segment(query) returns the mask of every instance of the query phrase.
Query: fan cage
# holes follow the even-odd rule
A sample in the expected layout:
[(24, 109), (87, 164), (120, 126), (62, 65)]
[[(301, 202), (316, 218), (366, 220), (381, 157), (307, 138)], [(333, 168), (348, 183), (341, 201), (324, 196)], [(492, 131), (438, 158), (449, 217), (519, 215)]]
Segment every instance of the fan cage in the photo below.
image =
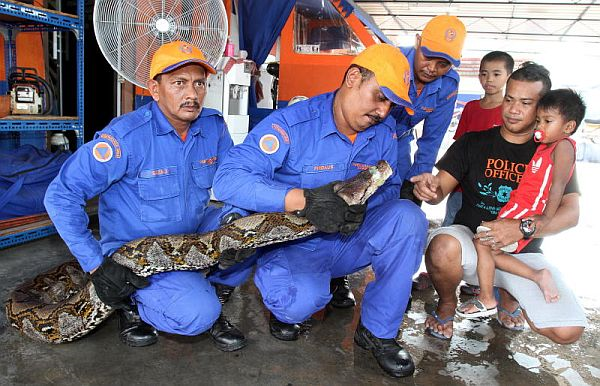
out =
[(226, 11), (222, 0), (166, 0), (162, 1), (152, 0), (97, 0), (94, 7), (93, 20), (95, 35), (101, 51), (114, 70), (128, 81), (143, 88), (147, 87), (151, 59), (155, 51), (163, 44), (178, 40), (187, 42), (200, 48), (211, 65), (216, 66), (224, 51), (228, 36)]

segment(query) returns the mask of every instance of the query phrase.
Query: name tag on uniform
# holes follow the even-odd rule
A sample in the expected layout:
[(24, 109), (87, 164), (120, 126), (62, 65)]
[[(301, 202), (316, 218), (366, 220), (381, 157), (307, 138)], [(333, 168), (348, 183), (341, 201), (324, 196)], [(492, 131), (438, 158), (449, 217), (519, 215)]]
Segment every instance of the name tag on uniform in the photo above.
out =
[(345, 170), (345, 165), (341, 163), (321, 163), (323, 164), (304, 165), (303, 169), (303, 173), (315, 173), (330, 172), (341, 171)]
[(170, 175), (177, 174), (177, 168), (175, 167), (163, 167), (165, 168), (150, 169), (142, 170), (140, 173), (139, 177), (142, 178), (150, 178)]

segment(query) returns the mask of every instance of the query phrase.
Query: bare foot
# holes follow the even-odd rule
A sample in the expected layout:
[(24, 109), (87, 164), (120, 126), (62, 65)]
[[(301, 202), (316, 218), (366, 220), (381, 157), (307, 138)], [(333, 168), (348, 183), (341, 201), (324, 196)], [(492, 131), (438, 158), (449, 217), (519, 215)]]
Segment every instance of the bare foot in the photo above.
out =
[(540, 288), (542, 292), (547, 303), (553, 303), (559, 301), (559, 292), (553, 279), (551, 272), (547, 269), (542, 269), (537, 271), (536, 278), (535, 282)]
[(453, 318), (455, 313), (456, 303), (441, 304), (439, 302), (435, 312), (438, 318), (437, 321), (434, 316), (428, 315), (425, 322), (425, 328), (444, 336), (448, 339), (452, 337), (453, 333)]

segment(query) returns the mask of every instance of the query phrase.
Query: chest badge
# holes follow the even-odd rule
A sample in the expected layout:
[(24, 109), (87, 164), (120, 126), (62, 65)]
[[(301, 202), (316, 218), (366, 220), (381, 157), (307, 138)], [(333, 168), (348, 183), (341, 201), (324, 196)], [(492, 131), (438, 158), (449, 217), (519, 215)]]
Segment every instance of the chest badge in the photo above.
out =
[(103, 163), (109, 161), (113, 156), (113, 151), (111, 147), (108, 143), (104, 142), (99, 142), (94, 145), (94, 146), (92, 150), (93, 157), (98, 161)]
[(275, 135), (271, 134), (266, 134), (260, 138), (259, 143), (260, 149), (265, 153), (271, 155), (269, 154), (274, 154), (278, 150), (280, 145), (279, 140)]

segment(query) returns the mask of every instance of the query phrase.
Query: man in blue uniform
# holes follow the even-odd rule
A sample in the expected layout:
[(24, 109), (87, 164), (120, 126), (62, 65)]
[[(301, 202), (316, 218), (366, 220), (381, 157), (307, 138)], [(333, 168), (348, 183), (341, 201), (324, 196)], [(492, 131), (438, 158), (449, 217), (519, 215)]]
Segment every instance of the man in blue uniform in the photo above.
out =
[[(423, 30), (421, 35), (417, 34), (415, 47), (401, 48), (411, 66), (409, 96), (414, 107), (414, 114), (408, 114), (404, 108), (393, 107), (391, 114), (396, 120), (396, 130), (398, 138), (398, 174), (402, 183), (400, 197), (412, 200), (420, 206), (420, 201), (413, 196), (413, 184), (409, 181), (411, 177), (427, 172), (431, 172), (440, 146), (452, 118), (458, 93), (459, 75), (453, 68), (459, 66), (466, 33), (465, 25), (455, 16), (441, 15), (430, 20)], [(346, 277), (334, 278), (331, 283), (333, 294), (332, 305), (341, 308), (354, 306), (354, 298)], [(411, 155), (411, 143), (415, 137), (413, 128), (423, 121), (422, 134), (418, 140), (413, 162)]]
[(315, 312), (325, 307), (331, 298), (329, 283), (331, 278), (352, 273), (371, 265), (377, 278), (365, 288), (361, 316), (355, 335), (357, 345), (371, 350), (382, 369), (396, 377), (411, 375), (415, 369), (412, 357), (395, 341), (410, 292), (412, 275), (420, 265), (427, 225), (423, 212), (411, 201), (399, 199), (400, 177), (395, 173), (368, 202), (368, 209), (363, 206), (350, 207), (333, 192), (331, 182), (351, 177), (383, 158), (396, 170), (397, 144), (393, 121), (388, 115), (393, 103), (410, 109), (411, 105), (407, 93), (411, 68), (400, 50), (387, 44), (370, 46), (354, 59), (337, 91), (318, 96), (273, 113), (251, 131), (244, 143), (233, 148), (215, 175), (214, 191), (217, 198), (229, 204), (251, 211), (301, 211), (321, 232), (311, 237), (264, 249), (256, 264), (255, 283), (261, 293), (265, 305), (271, 312), (270, 333), (280, 340), (297, 340), (301, 324)]
[[(184, 42), (177, 41), (161, 46), (152, 58), (148, 87), (154, 101), (130, 113), (115, 119), (90, 142), (81, 147), (65, 164), (47, 190), (45, 206), (59, 233), (84, 270), (90, 273), (99, 298), (112, 307), (119, 308), (120, 340), (131, 346), (145, 346), (157, 342), (157, 330), (184, 335), (196, 335), (208, 330), (218, 348), (225, 351), (238, 350), (247, 344), (244, 336), (221, 315), (221, 306), (213, 288), (201, 272), (167, 272), (141, 279), (128, 269), (115, 263), (108, 257), (124, 243), (146, 236), (205, 232), (218, 227), (221, 211), (208, 206), (210, 189), (217, 166), (233, 144), (222, 117), (217, 111), (201, 107), (206, 93), (206, 77), (215, 71), (198, 48)], [(88, 218), (84, 210), (86, 201), (100, 194), (98, 211), (101, 240), (97, 241), (88, 228)]]
[[(396, 120), (396, 130), (398, 135), (399, 153), (399, 174), (403, 181), (402, 198), (414, 199), (410, 178), (425, 172), (431, 172), (440, 146), (452, 118), (458, 92), (459, 76), (453, 67), (459, 67), (466, 33), (465, 25), (455, 16), (441, 15), (430, 20), (423, 30), (421, 35), (417, 34), (415, 47), (401, 48), (412, 67), (409, 95), (414, 105), (414, 114), (410, 115), (401, 109), (393, 109), (392, 115)], [(411, 141), (415, 138), (413, 128), (422, 120), (423, 124), (422, 134), (417, 141), (417, 149), (414, 155), (414, 162), (411, 158)]]

